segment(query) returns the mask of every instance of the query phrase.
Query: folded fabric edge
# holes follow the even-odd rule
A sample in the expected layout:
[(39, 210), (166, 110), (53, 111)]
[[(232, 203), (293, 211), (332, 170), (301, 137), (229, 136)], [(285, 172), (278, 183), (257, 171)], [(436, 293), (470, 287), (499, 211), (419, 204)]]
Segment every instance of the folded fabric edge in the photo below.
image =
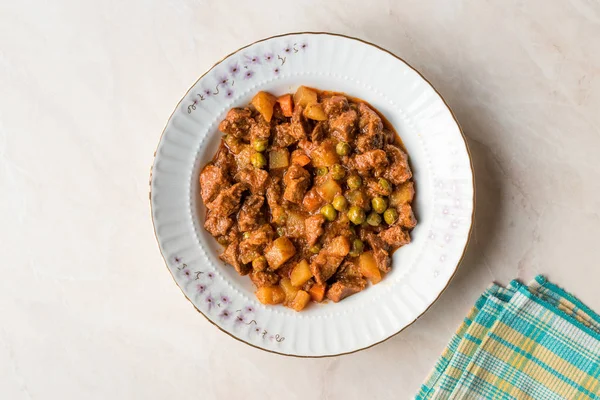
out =
[(548, 281), (546, 277), (540, 274), (533, 279), (541, 286), (547, 288), (560, 296), (565, 298), (588, 315), (592, 319), (598, 324), (600, 325), (600, 317), (597, 313), (592, 310), (584, 303), (571, 293), (565, 290), (559, 286), (549, 281)]

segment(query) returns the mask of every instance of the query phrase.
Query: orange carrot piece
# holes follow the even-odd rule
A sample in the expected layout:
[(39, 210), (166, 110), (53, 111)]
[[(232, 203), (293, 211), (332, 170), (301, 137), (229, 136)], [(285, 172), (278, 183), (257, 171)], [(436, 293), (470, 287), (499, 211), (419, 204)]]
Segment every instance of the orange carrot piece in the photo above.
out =
[(292, 95), (291, 94), (287, 94), (280, 96), (277, 100), (281, 107), (283, 114), (287, 117), (291, 117), (293, 113), (293, 106)]
[(309, 289), (309, 293), (310, 295), (312, 300), (316, 302), (322, 302), (325, 294), (326, 286), (325, 284), (315, 284)]

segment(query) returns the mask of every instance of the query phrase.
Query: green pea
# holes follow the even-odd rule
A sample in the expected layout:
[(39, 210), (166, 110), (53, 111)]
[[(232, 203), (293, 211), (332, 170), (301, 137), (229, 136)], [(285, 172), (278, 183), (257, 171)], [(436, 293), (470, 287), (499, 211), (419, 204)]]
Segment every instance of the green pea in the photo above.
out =
[(314, 254), (315, 254), (319, 253), (322, 247), (320, 244), (316, 244), (311, 247), (310, 247), (309, 251)]
[(249, 232), (245, 232), (243, 233), (243, 237), (246, 241), (246, 239), (250, 238), (250, 234)]
[(285, 235), (285, 231), (283, 227), (278, 227), (276, 230), (277, 233), (279, 237), (281, 237)]
[(383, 216), (385, 221), (388, 225), (392, 225), (396, 221), (398, 217), (398, 212), (395, 210), (397, 209), (389, 208), (384, 212)]
[(256, 139), (253, 144), (253, 147), (255, 151), (260, 152), (264, 152), (266, 149), (268, 145), (268, 140), (264, 139)]
[(366, 222), (370, 225), (375, 227), (380, 225), (382, 221), (381, 215), (380, 215), (375, 212), (371, 212), (367, 218)]
[(339, 142), (336, 146), (336, 153), (341, 156), (343, 156), (347, 155), (351, 152), (351, 148), (349, 144), (345, 142)]
[(259, 270), (263, 269), (266, 265), (266, 258), (263, 256), (259, 256), (252, 261), (252, 265), (253, 269)]
[(384, 198), (380, 197), (376, 197), (371, 200), (371, 204), (374, 211), (380, 214), (382, 214), (387, 208), (387, 200)]
[(261, 153), (255, 152), (257, 153), (252, 154), (251, 158), (251, 162), (253, 166), (260, 169), (261, 168), (265, 167), (267, 163), (266, 157)]
[(326, 204), (326, 205), (322, 207), (320, 211), (323, 216), (329, 221), (333, 221), (337, 218), (337, 213), (334, 207), (330, 204)]
[(348, 212), (347, 216), (353, 224), (358, 225), (362, 224), (365, 220), (365, 213), (363, 209), (357, 206), (352, 206)]
[(328, 172), (328, 168), (326, 167), (320, 167), (316, 169), (316, 172), (318, 176), (323, 176), (327, 174)]
[(345, 171), (344, 167), (339, 164), (334, 164), (331, 168), (331, 172), (333, 179), (338, 180), (339, 180), (343, 179), (345, 175)]
[(363, 242), (359, 239), (355, 239), (353, 242), (351, 252), (350, 250), (350, 255), (353, 257), (359, 256), (364, 250), (364, 246)]
[(382, 189), (384, 191), (387, 193), (390, 193), (392, 189), (392, 187), (390, 183), (387, 179), (381, 178), (380, 178), (378, 182), (379, 185)]
[(347, 206), (347, 201), (345, 197), (341, 195), (338, 195), (334, 197), (332, 204), (333, 206), (336, 210), (341, 212), (346, 210)]
[(347, 179), (347, 183), (350, 189), (355, 189), (359, 188), (362, 184), (362, 179), (357, 175), (352, 175)]

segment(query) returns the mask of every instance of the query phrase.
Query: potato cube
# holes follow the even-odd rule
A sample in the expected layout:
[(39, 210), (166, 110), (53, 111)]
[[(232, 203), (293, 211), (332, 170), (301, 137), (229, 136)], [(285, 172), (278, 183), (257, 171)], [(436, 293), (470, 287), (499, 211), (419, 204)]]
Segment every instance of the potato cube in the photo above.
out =
[(325, 141), (320, 145), (315, 148), (311, 153), (312, 164), (316, 167), (329, 167), (337, 163), (338, 163), (339, 159), (337, 154), (333, 143), (329, 141)]
[(305, 215), (294, 211), (289, 211), (287, 214), (286, 224), (287, 232), (288, 236), (295, 238), (299, 238), (305, 236), (305, 219), (306, 219)]
[(268, 122), (270, 122), (273, 114), (273, 108), (277, 101), (276, 97), (264, 91), (259, 91), (254, 97), (251, 101), (251, 103), (256, 109), (264, 118)]
[(327, 116), (324, 111), (320, 103), (313, 103), (312, 104), (308, 104), (304, 110), (304, 115), (305, 117), (310, 119), (319, 121), (323, 121), (327, 120)]
[(309, 294), (303, 290), (299, 290), (296, 295), (294, 299), (290, 304), (290, 307), (296, 311), (300, 311), (304, 309), (309, 302), (311, 298)]
[(300, 86), (297, 90), (293, 97), (293, 101), (296, 106), (300, 105), (300, 106), (304, 107), (310, 104), (317, 102), (317, 93), (313, 90), (304, 86)]
[(270, 170), (283, 168), (287, 168), (289, 165), (289, 151), (284, 148), (282, 149), (275, 149), (269, 152), (269, 168)]
[(395, 207), (399, 206), (403, 204), (412, 202), (415, 192), (414, 187), (414, 183), (411, 181), (407, 181), (400, 185), (390, 196), (390, 206)]
[(329, 177), (324, 183), (317, 187), (317, 191), (320, 196), (327, 202), (331, 203), (335, 197), (337, 195), (342, 193), (342, 189), (338, 183), (333, 179)]
[(382, 278), (375, 259), (372, 252), (368, 251), (363, 253), (359, 256), (358, 264), (361, 274), (368, 279), (374, 284), (380, 282)]
[(283, 290), (285, 294), (285, 302), (283, 302), (287, 305), (291, 303), (294, 299), (299, 289), (293, 286), (289, 278), (282, 278), (279, 283), (280, 286)]
[(255, 293), (256, 296), (261, 303), (268, 305), (273, 305), (282, 303), (285, 299), (285, 293), (281, 287), (275, 286), (265, 286), (258, 289)]
[(312, 273), (309, 266), (308, 262), (306, 260), (302, 260), (294, 267), (291, 273), (290, 277), (292, 285), (296, 287), (300, 287), (312, 277)]
[(265, 250), (264, 255), (271, 269), (274, 270), (278, 269), (280, 267), (296, 253), (296, 250), (292, 242), (286, 237), (282, 236), (273, 241)]

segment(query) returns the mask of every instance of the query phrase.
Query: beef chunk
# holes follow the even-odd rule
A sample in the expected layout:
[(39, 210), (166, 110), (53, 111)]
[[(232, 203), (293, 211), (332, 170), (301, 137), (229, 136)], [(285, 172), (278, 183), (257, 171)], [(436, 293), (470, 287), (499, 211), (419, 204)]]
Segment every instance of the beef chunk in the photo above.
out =
[(394, 144), (396, 137), (395, 133), (391, 130), (384, 128), (383, 132), (384, 140), (385, 144)]
[(392, 192), (391, 186), (390, 188), (384, 189), (379, 183), (378, 179), (368, 178), (366, 179), (367, 193), (370, 197), (386, 196), (389, 196)]
[(356, 143), (357, 149), (361, 152), (382, 148), (384, 144), (383, 124), (378, 114), (366, 105), (367, 104), (362, 103), (358, 106), (359, 112), (359, 127), (360, 133)]
[(284, 124), (276, 125), (273, 140), (273, 146), (275, 147), (282, 148), (287, 147), (297, 142), (297, 140), (291, 134), (291, 123), (282, 123)]
[(249, 108), (232, 108), (227, 114), (224, 120), (219, 125), (219, 130), (224, 133), (229, 134), (237, 138), (249, 140), (249, 132), (251, 128), (255, 123)]
[(310, 217), (305, 220), (305, 228), (307, 244), (310, 246), (312, 246), (316, 243), (318, 239), (324, 232), (322, 226), (325, 221), (325, 217), (321, 214), (317, 214)]
[(263, 195), (265, 192), (269, 175), (267, 171), (260, 169), (248, 166), (237, 173), (234, 178), (237, 181), (246, 184), (250, 190), (254, 194)]
[(306, 153), (310, 158), (312, 153), (317, 147), (316, 144), (308, 140), (300, 140), (298, 143), (298, 147), (304, 150), (305, 154)]
[(257, 288), (268, 286), (272, 286), (276, 285), (279, 281), (280, 277), (276, 273), (269, 271), (255, 271), (250, 274), (250, 278)]
[(383, 240), (386, 244), (392, 247), (396, 248), (404, 245), (410, 243), (410, 236), (408, 232), (402, 229), (400, 225), (395, 225), (379, 233), (379, 238)]
[(246, 190), (246, 186), (241, 183), (236, 183), (230, 187), (221, 191), (213, 201), (207, 204), (207, 208), (216, 214), (223, 216), (229, 216), (239, 209), (241, 200), (242, 193)]
[(319, 143), (325, 139), (328, 131), (328, 125), (326, 121), (319, 121), (314, 127), (311, 134), (311, 141), (318, 144)]
[(259, 223), (259, 219), (262, 215), (261, 209), (264, 203), (264, 197), (257, 195), (251, 195), (246, 198), (242, 206), (237, 218), (239, 230), (240, 232), (244, 232), (252, 230), (256, 228)]
[(357, 154), (353, 159), (353, 166), (358, 170), (359, 174), (364, 175), (368, 175), (371, 171), (377, 176), (384, 173), (388, 164), (387, 154), (382, 150), (371, 150), (361, 154)]
[(365, 289), (367, 285), (367, 280), (360, 278), (354, 278), (350, 279), (337, 281), (330, 286), (325, 296), (336, 303), (349, 296), (357, 293)]
[(213, 212), (208, 212), (206, 220), (204, 224), (205, 229), (214, 237), (222, 236), (226, 235), (229, 230), (232, 226), (234, 222), (232, 218), (227, 216), (223, 216)]
[(334, 275), (338, 267), (350, 250), (350, 242), (348, 238), (344, 236), (338, 236), (330, 241), (317, 255), (313, 260), (310, 267), (314, 277), (317, 283), (322, 284), (326, 282), (330, 277)]
[(269, 206), (272, 218), (272, 222), (278, 223), (282, 223), (285, 218), (285, 209), (281, 205), (282, 200), (281, 195), (281, 185), (280, 187), (281, 179), (275, 176), (271, 176), (267, 184), (266, 196), (268, 205)]
[(216, 166), (222, 169), (224, 173), (230, 173), (231, 171), (235, 171), (236, 167), (236, 163), (233, 156), (225, 145), (221, 141), (221, 144), (214, 158), (213, 163)]
[(406, 181), (412, 177), (412, 173), (409, 166), (406, 154), (399, 148), (393, 145), (386, 145), (385, 149), (389, 156), (390, 162), (390, 167), (384, 172), (384, 177), (394, 184), (398, 185)]
[(410, 229), (414, 228), (417, 222), (412, 209), (411, 205), (407, 203), (400, 205), (397, 209), (399, 217), (398, 220), (398, 224), (403, 227)]
[(356, 129), (356, 125), (358, 118), (357, 112), (353, 110), (348, 111), (344, 112), (331, 120), (330, 125), (330, 130), (332, 135), (336, 138), (341, 141), (350, 142), (354, 138)]
[(323, 202), (322, 197), (318, 193), (314, 186), (309, 190), (307, 191), (303, 199), (302, 204), (305, 209), (310, 212), (317, 210), (321, 206)]
[(306, 119), (303, 115), (303, 107), (298, 105), (294, 108), (291, 120), (291, 129), (290, 133), (293, 138), (297, 141), (301, 140), (306, 138), (309, 132), (309, 127)]
[(391, 259), (389, 255), (389, 249), (388, 244), (379, 237), (374, 233), (361, 230), (361, 236), (362, 240), (367, 242), (373, 251), (373, 255), (376, 261), (378, 267), (381, 271), (385, 272), (389, 272), (391, 269)]
[(255, 119), (256, 123), (251, 125), (250, 132), (250, 136), (251, 140), (264, 139), (269, 139), (271, 131), (271, 127), (269, 123), (265, 120), (263, 116), (259, 114)]
[(225, 168), (217, 166), (213, 164), (207, 164), (200, 174), (199, 180), (201, 188), (201, 196), (205, 205), (212, 201), (223, 187), (229, 186), (229, 178)]
[(291, 165), (288, 169), (284, 177), (284, 183), (286, 187), (283, 196), (285, 200), (298, 204), (302, 203), (304, 195), (310, 183), (310, 173), (302, 167), (295, 165)]
[(234, 267), (237, 272), (241, 275), (245, 275), (249, 273), (252, 267), (241, 262), (240, 258), (239, 239), (235, 238), (226, 248), (224, 252), (220, 255), (220, 259), (228, 263)]
[(249, 233), (248, 237), (243, 240), (239, 245), (240, 251), (240, 259), (244, 262), (248, 263), (259, 257), (265, 248), (272, 240), (274, 233), (270, 225), (265, 224), (258, 229)]
[(324, 110), (328, 117), (336, 116), (349, 109), (348, 100), (343, 96), (334, 96), (323, 99), (321, 103)]

